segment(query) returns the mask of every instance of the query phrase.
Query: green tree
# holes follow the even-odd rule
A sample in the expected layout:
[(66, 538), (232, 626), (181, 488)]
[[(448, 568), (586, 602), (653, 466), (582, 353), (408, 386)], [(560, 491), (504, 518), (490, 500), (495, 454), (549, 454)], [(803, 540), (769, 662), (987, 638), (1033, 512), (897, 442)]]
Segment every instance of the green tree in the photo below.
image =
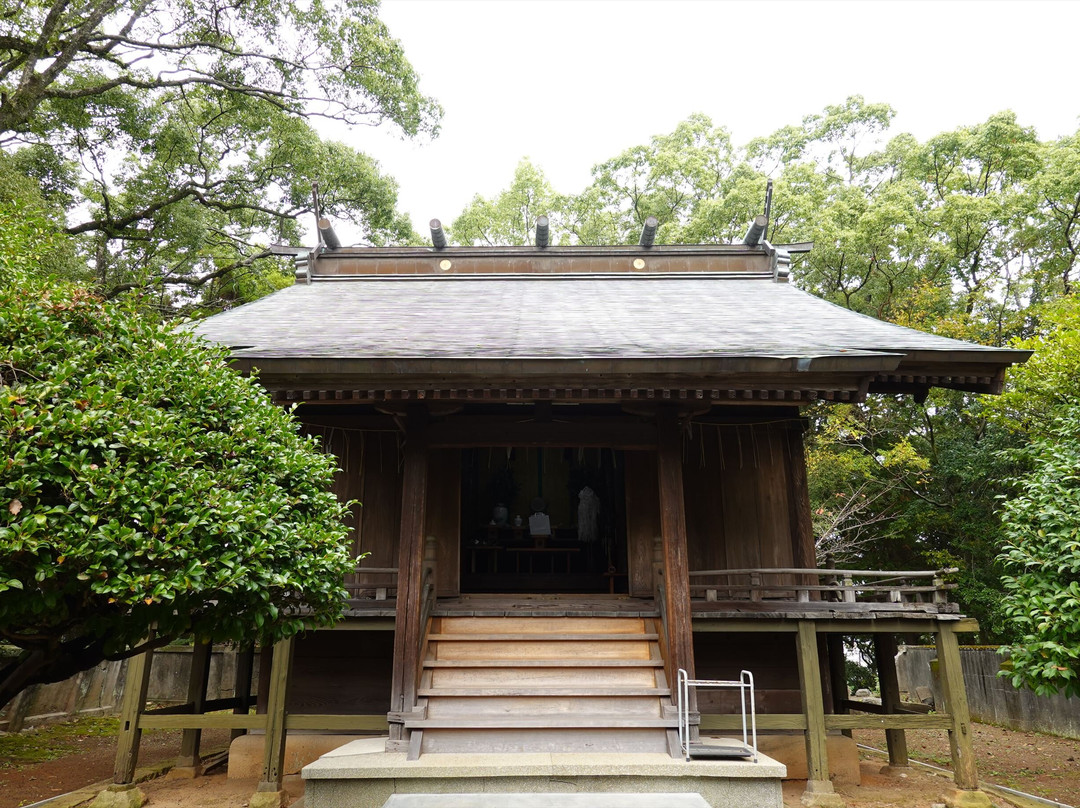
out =
[(408, 136), (435, 134), (441, 109), (419, 91), (417, 75), (380, 19), (376, 0), (334, 0), (324, 3), (207, 0), (146, 2), (139, 0), (37, 0), (4, 6), (0, 15), (0, 144), (67, 214), (66, 226), (90, 266), (95, 287), (107, 296), (141, 288), (166, 312), (198, 306), (217, 308), (264, 293), (286, 282), (289, 268), (273, 257), (272, 242), (299, 243), (301, 218), (312, 214), (312, 182), (320, 183), (324, 213), (351, 222), (366, 243), (394, 243), (415, 238), (409, 221), (395, 211), (396, 186), (371, 159), (342, 144), (322, 142), (311, 127), (310, 118), (331, 118), (351, 124), (391, 123)]
[(18, 282), (0, 288), (0, 430), (4, 456), (0, 473), (0, 638), (22, 650), (20, 656), (0, 669), (0, 705), (31, 683), (61, 680), (104, 659), (119, 659), (187, 635), (207, 640), (276, 639), (337, 618), (344, 602), (343, 575), (352, 568), (342, 505), (330, 491), (335, 462), (310, 439), (301, 437), (291, 416), (272, 403), (254, 381), (228, 369), (225, 352), (134, 312), (133, 306), (106, 303), (77, 287)]
[(1037, 438), (1019, 454), (1031, 464), (1030, 472), (1018, 479), (1018, 493), (1004, 503), (1003, 518), (1007, 540), (1001, 558), (1005, 566), (1005, 612), (1017, 627), (1022, 639), (1005, 649), (1009, 656), (1004, 668), (1016, 687), (1028, 685), (1039, 695), (1061, 691), (1070, 696), (1080, 695), (1080, 397), (1068, 396), (1059, 401), (1059, 414), (1048, 426), (1046, 436)]
[(0, 151), (0, 287), (30, 273), (75, 278), (86, 272), (77, 257), (73, 240), (63, 233), (62, 212), (46, 201), (36, 180), (25, 175), (20, 169), (17, 161)]
[(519, 162), (509, 187), (489, 201), (478, 194), (455, 220), (450, 228), (450, 235), (455, 244), (471, 246), (490, 246), (499, 245), (520, 246), (534, 243), (537, 218), (543, 214), (556, 221), (548, 223), (553, 230), (559, 227), (559, 212), (563, 203), (553, 190), (542, 171), (526, 158)]
[(1010, 371), (1009, 387), (1004, 395), (987, 403), (992, 420), (1026, 441), (1007, 455), (1017, 466), (1001, 511), (1005, 534), (1000, 559), (1005, 569), (1004, 610), (1019, 632), (1014, 643), (1005, 650), (1010, 657), (1003, 667), (1016, 686), (1028, 685), (1041, 694), (1060, 691), (1080, 696), (1080, 465), (1080, 298), (1070, 294), (1033, 312), (1037, 332), (1019, 345), (1035, 352), (1029, 362)]

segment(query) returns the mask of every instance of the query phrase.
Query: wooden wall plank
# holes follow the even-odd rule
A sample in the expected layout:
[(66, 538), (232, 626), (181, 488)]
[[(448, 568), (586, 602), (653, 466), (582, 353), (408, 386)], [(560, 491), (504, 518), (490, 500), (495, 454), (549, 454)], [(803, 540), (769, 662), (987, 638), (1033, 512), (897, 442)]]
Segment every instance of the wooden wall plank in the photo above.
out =
[(754, 448), (753, 433), (751, 426), (733, 425), (721, 429), (724, 472), (720, 492), (723, 501), (724, 535), (731, 538), (726, 543), (726, 566), (730, 568), (756, 568), (761, 566), (759, 526), (757, 516), (757, 503), (759, 486)]
[(362, 506), (360, 510), (361, 522), (359, 551), (370, 553), (363, 561), (361, 565), (382, 568), (397, 567), (399, 559), (398, 544), (400, 534), (401, 514), (402, 467), (400, 460), (398, 437), (392, 433), (366, 433), (364, 437), (361, 498)]
[(712, 425), (696, 425), (685, 444), (683, 469), (684, 491), (684, 506), (686, 510), (689, 569), (714, 569), (727, 567), (722, 488), (724, 481), (722, 458), (720, 452), (720, 427)]
[(437, 543), (436, 566), (437, 594), (442, 597), (460, 595), (461, 513), (461, 452), (456, 449), (442, 449), (429, 452), (427, 516), (427, 535), (435, 537)]
[(792, 530), (788, 486), (787, 454), (784, 444), (785, 431), (782, 425), (763, 423), (753, 428), (758, 464), (758, 505), (759, 537), (761, 541), (760, 556), (763, 567), (788, 568), (793, 566), (791, 534)]
[(649, 597), (653, 594), (652, 571), (653, 551), (655, 540), (660, 534), (660, 525), (656, 452), (652, 451), (626, 451), (624, 455), (626, 512), (628, 555), (629, 592), (632, 596)]
[(804, 425), (800, 419), (789, 422), (786, 432), (786, 448), (788, 479), (788, 502), (790, 517), (793, 567), (801, 568), (816, 568), (815, 548), (808, 487), (806, 461), (803, 438)]

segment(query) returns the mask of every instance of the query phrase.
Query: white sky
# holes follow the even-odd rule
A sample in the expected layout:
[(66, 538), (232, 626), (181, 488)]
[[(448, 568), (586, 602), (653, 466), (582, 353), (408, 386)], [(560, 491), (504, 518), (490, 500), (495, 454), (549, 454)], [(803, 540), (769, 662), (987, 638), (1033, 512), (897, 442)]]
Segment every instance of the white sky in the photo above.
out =
[(589, 183), (591, 167), (656, 134), (666, 133), (693, 112), (703, 112), (731, 130), (738, 145), (857, 94), (892, 105), (898, 112), (892, 133), (908, 131), (922, 139), (961, 125), (981, 122), (997, 110), (1012, 109), (1044, 139), (1077, 131), (1080, 108), (1076, 82), (1080, 2), (849, 0), (843, 2), (771, 0), (384, 0), (381, 15), (421, 76), (421, 88), (445, 106), (441, 135), (432, 142), (404, 142), (388, 127), (326, 132), (374, 156), (400, 184), (400, 205), (423, 235), (434, 216), (449, 224), (476, 193), (491, 196), (508, 185), (518, 160), (528, 155), (561, 193), (575, 193)]

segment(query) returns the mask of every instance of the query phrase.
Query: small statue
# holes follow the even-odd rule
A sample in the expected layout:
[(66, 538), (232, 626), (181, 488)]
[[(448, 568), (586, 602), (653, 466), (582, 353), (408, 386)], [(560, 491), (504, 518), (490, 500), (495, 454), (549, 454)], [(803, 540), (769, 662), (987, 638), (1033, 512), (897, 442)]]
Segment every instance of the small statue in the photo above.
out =
[(578, 540), (584, 543), (593, 543), (599, 539), (599, 520), (600, 502), (596, 494), (589, 486), (585, 486), (579, 493), (578, 497), (579, 501), (577, 513), (578, 531)]

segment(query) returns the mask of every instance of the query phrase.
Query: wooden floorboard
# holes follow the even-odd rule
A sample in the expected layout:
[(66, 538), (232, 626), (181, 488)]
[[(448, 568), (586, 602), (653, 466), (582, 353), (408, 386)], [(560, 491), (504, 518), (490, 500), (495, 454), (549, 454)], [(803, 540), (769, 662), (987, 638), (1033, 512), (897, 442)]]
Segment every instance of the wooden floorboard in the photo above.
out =
[(424, 696), (469, 697), (561, 697), (618, 696), (671, 696), (670, 688), (662, 687), (586, 687), (491, 687), (479, 686), (477, 687), (454, 687), (420, 688), (417, 695)]
[(629, 633), (609, 634), (591, 634), (587, 633), (567, 634), (511, 633), (476, 634), (455, 633), (428, 634), (429, 641), (453, 642), (492, 642), (515, 641), (535, 642), (620, 641), (654, 641), (658, 639), (658, 634), (633, 634)]

